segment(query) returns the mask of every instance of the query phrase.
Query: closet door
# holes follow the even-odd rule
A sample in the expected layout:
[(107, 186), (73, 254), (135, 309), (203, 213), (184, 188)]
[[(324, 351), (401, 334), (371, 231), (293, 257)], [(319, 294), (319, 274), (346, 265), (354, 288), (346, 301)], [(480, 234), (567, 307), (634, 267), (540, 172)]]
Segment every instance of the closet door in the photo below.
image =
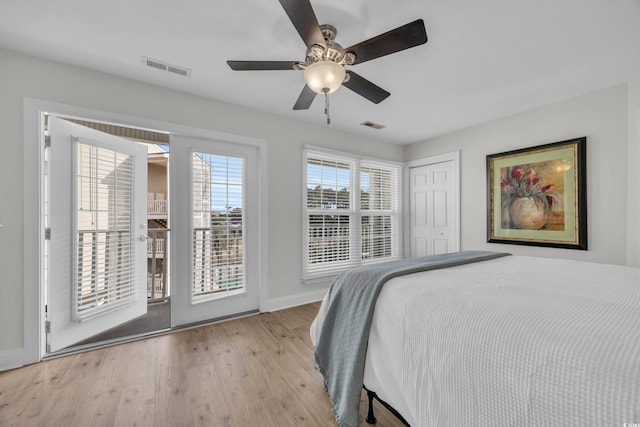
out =
[(457, 196), (454, 185), (453, 166), (453, 161), (447, 161), (410, 168), (410, 209), (411, 257), (417, 257), (440, 254), (457, 251), (458, 247), (453, 225), (456, 219), (454, 212), (454, 201)]

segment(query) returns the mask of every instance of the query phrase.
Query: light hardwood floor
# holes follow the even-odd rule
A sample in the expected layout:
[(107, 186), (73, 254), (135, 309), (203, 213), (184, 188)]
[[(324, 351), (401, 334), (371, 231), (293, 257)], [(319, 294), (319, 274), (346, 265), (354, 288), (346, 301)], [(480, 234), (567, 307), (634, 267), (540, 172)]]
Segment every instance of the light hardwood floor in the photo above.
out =
[[(335, 426), (334, 415), (319, 372), (315, 364), (308, 330), (320, 304), (316, 303), (276, 312), (261, 314), (43, 362), (0, 374), (0, 426), (102, 427), (106, 426)], [(377, 425), (381, 427), (403, 425), (393, 416), (376, 402)], [(368, 426), (364, 421), (367, 408), (366, 397), (363, 393), (360, 410), (361, 426)]]

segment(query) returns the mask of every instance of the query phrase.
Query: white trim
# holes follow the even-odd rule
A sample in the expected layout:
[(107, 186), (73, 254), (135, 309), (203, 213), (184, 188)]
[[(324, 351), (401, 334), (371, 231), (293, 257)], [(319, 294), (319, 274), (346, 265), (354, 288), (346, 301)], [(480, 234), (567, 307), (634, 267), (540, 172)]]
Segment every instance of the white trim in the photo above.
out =
[(440, 163), (448, 161), (452, 161), (459, 165), (460, 157), (460, 149), (452, 152), (442, 154), (420, 159), (409, 161), (405, 163), (407, 169), (410, 168), (423, 166), (427, 165)]
[(404, 188), (404, 194), (408, 195), (404, 199), (403, 207), (404, 213), (403, 223), (404, 225), (404, 252), (405, 256), (411, 256), (411, 239), (410, 230), (411, 226), (410, 213), (410, 201), (412, 196), (410, 193), (410, 178), (409, 169), (424, 166), (451, 161), (453, 161), (453, 187), (457, 194), (453, 201), (453, 223), (452, 232), (454, 245), (452, 252), (460, 251), (460, 223), (461, 219), (460, 206), (460, 198), (461, 194), (460, 183), (460, 149), (452, 152), (442, 154), (420, 159), (409, 161), (405, 163), (403, 184)]
[(308, 151), (311, 151), (315, 153), (323, 154), (329, 157), (340, 158), (338, 159), (344, 160), (345, 157), (350, 159), (357, 160), (362, 159), (362, 156), (357, 154), (335, 150), (313, 145), (305, 144), (303, 148), (303, 154), (305, 158)]
[(363, 155), (331, 149), (315, 145), (305, 144), (303, 148), (304, 152), (310, 151), (343, 160), (344, 157), (370, 163), (376, 163), (387, 166), (388, 165), (405, 166), (404, 162), (395, 161), (376, 157), (372, 157), (368, 155)]
[(339, 272), (334, 274), (330, 274), (321, 276), (318, 276), (306, 279), (303, 279), (303, 284), (308, 285), (322, 285), (328, 287), (331, 283), (335, 277), (339, 276)]
[(305, 293), (270, 299), (267, 302), (265, 311), (269, 312), (281, 310), (298, 306), (320, 301), (323, 299), (327, 291), (325, 290), (319, 290)]
[(258, 261), (258, 271), (261, 278), (259, 287), (258, 308), (260, 312), (267, 311), (263, 309), (267, 306), (268, 296), (268, 267), (269, 239), (268, 232), (269, 228), (268, 215), (269, 210), (268, 183), (268, 151), (266, 145), (266, 141), (264, 141), (264, 148), (259, 150), (258, 159), (259, 192), (258, 209), (259, 232), (258, 239), (259, 254)]
[(41, 131), (43, 127), (41, 112), (48, 107), (31, 98), (25, 98), (23, 104), (23, 137), (24, 169), (23, 173), (24, 239), (24, 261), (23, 268), (24, 280), (23, 303), (24, 307), (23, 336), (23, 364), (39, 362), (45, 350), (40, 326), (44, 324), (44, 303), (40, 285), (43, 277), (42, 247), (44, 226), (42, 211), (43, 189), (42, 183), (44, 174), (43, 165), (44, 136)]
[(16, 348), (14, 349), (4, 350), (0, 350), (0, 372), (20, 367), (24, 365), (24, 348)]
[(24, 243), (24, 364), (39, 362), (45, 353), (44, 324), (44, 303), (41, 291), (42, 273), (42, 242), (44, 238), (43, 214), (41, 209), (43, 168), (42, 155), (44, 140), (41, 130), (43, 126), (41, 120), (43, 113), (143, 129), (164, 133), (252, 146), (257, 147), (261, 189), (259, 203), (260, 219), (259, 304), (261, 308), (265, 305), (268, 292), (268, 277), (267, 258), (268, 248), (267, 229), (268, 225), (267, 164), (267, 144), (266, 140), (162, 121), (116, 113), (25, 97), (23, 101), (24, 191), (25, 238)]

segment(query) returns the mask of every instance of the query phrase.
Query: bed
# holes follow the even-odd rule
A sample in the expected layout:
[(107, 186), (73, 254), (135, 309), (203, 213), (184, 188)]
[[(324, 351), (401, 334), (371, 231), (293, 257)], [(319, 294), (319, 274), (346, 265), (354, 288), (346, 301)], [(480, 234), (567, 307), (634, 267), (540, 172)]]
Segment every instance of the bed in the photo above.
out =
[[(457, 260), (463, 253), (413, 260), (410, 266), (388, 263), (372, 267), (378, 271), (391, 270), (373, 297), (348, 296), (342, 303), (338, 303), (338, 288), (348, 287), (359, 279), (335, 280), (326, 295), (310, 331), (318, 363), (341, 426), (357, 425), (360, 394), (363, 386), (392, 408), (410, 426), (442, 426), (465, 425), (492, 426), (622, 426), (640, 422), (640, 269), (567, 260), (471, 252), (470, 262), (449, 262), (447, 256)], [(370, 315), (360, 315), (367, 310), (367, 297), (373, 300)], [(362, 339), (352, 336), (363, 323)], [(417, 264), (437, 264), (422, 272)], [(363, 354), (361, 364), (353, 355)], [(366, 281), (372, 279), (364, 267)]]

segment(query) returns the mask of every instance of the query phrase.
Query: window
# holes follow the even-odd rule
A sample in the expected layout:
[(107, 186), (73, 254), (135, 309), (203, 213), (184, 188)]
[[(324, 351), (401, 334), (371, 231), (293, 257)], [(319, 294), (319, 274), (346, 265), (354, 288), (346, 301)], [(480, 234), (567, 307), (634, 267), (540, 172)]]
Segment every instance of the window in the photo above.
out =
[(401, 258), (401, 235), (400, 216), (402, 173), (401, 165), (392, 162), (364, 159), (352, 156), (309, 149), (305, 151), (304, 192), (304, 249), (303, 280), (308, 281), (334, 275), (349, 268), (366, 263), (385, 261)]
[(192, 172), (193, 176), (191, 196), (193, 217), (192, 256), (192, 301), (209, 300), (245, 292), (244, 233), (243, 209), (244, 203), (244, 175), (245, 161), (241, 158), (204, 153), (194, 153), (192, 157)]
[(135, 256), (132, 237), (133, 221), (133, 208), (134, 162), (132, 156), (105, 148), (97, 147), (92, 142), (77, 138), (75, 149), (75, 178), (74, 195), (75, 245), (74, 259), (75, 269), (75, 289), (73, 293), (73, 320), (80, 321), (100, 315), (135, 300)]
[(394, 226), (398, 221), (394, 216), (398, 210), (395, 206), (396, 193), (394, 186), (394, 170), (380, 166), (367, 166), (360, 169), (360, 184), (361, 188), (360, 195), (362, 252), (361, 256), (363, 260), (373, 260), (390, 258), (394, 256), (394, 239), (398, 240)]

